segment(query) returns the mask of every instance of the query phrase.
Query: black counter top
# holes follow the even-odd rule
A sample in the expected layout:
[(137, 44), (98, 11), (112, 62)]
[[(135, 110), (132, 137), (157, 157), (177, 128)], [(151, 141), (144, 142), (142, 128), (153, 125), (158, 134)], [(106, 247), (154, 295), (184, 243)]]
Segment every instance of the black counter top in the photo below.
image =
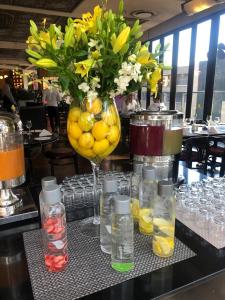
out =
[[(196, 287), (207, 279), (213, 278), (214, 282), (221, 277), (215, 276), (225, 269), (225, 249), (218, 250), (186, 227), (181, 223), (176, 221), (176, 236), (197, 254), (196, 256), (187, 260), (176, 263), (172, 265), (122, 283), (91, 295), (81, 298), (87, 300), (113, 299), (120, 300), (138, 300), (161, 299), (185, 299), (189, 299), (177, 296), (173, 296), (179, 298), (170, 298), (170, 293), (177, 293), (182, 287)], [(38, 219), (32, 221), (34, 222), (26, 221), (19, 225), (5, 226), (0, 228), (0, 300), (32, 300), (33, 298), (25, 254), (24, 249), (22, 232), (39, 228)], [(191, 178), (191, 172), (188, 171)]]

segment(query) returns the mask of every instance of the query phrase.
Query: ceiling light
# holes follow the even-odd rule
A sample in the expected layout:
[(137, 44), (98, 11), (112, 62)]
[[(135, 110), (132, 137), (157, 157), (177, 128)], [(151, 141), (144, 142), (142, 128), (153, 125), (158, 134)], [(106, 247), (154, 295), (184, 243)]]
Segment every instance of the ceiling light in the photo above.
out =
[(190, 16), (205, 10), (211, 7), (212, 7), (217, 4), (224, 3), (225, 1), (225, 0), (192, 0), (187, 2), (186, 2), (182, 4), (182, 9), (186, 14)]
[(132, 16), (138, 19), (149, 19), (153, 17), (156, 14), (151, 11), (143, 10), (137, 10), (135, 11), (134, 11), (130, 13), (131, 15)]

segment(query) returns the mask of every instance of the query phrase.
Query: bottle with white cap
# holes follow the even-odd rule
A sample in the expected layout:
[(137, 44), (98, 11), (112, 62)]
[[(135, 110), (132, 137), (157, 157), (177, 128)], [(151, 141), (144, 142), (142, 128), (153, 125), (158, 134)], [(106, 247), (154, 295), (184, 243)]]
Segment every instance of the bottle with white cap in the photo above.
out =
[(131, 213), (130, 198), (125, 195), (116, 195), (114, 202), (114, 210), (112, 216), (112, 242), (111, 261), (111, 265), (114, 270), (121, 272), (126, 272), (132, 270), (134, 267), (134, 236), (133, 232), (134, 228), (133, 223), (133, 218)]
[(142, 176), (142, 173), (143, 163), (138, 161), (134, 161), (133, 164), (133, 173), (131, 177), (131, 188), (130, 190), (131, 194), (131, 198), (132, 216), (133, 214), (134, 221), (138, 222), (139, 218), (139, 188)]
[(153, 238), (152, 245), (153, 253), (158, 256), (163, 257), (168, 257), (173, 255), (174, 249), (175, 220), (175, 202), (173, 182), (164, 180), (163, 181), (159, 181), (158, 186), (158, 198), (154, 206), (153, 219)]
[(153, 208), (157, 195), (157, 184), (156, 177), (155, 168), (151, 166), (144, 166), (142, 170), (142, 180), (140, 185), (139, 194), (140, 205), (139, 214), (139, 232), (145, 235), (152, 235), (153, 231)]
[(100, 246), (102, 251), (108, 254), (111, 254), (111, 222), (113, 206), (114, 199), (117, 194), (117, 179), (111, 176), (108, 176), (104, 178), (103, 185), (103, 192), (102, 196), (100, 200)]
[(52, 176), (46, 176), (48, 177), (43, 177), (41, 181), (42, 190), (41, 191), (39, 195), (39, 203), (40, 211), (41, 223), (43, 219), (44, 200), (43, 195), (43, 190), (47, 187), (53, 184), (57, 184), (56, 177)]
[(66, 225), (66, 221), (65, 208), (61, 201), (61, 196), (60, 185), (52, 184), (44, 189), (43, 190), (43, 198), (45, 203), (43, 213), (43, 220), (42, 224), (44, 240), (43, 241), (45, 261), (45, 264), (49, 272), (58, 272), (62, 270), (66, 267), (68, 261), (67, 238)]

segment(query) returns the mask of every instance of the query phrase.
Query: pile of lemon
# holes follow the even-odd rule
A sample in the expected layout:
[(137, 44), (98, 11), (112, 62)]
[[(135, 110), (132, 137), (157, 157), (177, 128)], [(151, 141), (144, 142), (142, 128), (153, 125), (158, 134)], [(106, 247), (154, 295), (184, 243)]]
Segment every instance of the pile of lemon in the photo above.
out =
[(120, 122), (119, 117), (115, 108), (113, 104), (110, 104), (107, 108), (103, 108), (103, 102), (97, 97), (94, 101), (87, 101), (85, 106), (85, 110), (81, 110), (80, 107), (72, 107), (69, 112), (67, 123), (67, 132), (69, 140), (73, 148), (82, 156), (88, 159), (95, 161), (100, 161), (111, 153), (116, 147), (120, 139)]

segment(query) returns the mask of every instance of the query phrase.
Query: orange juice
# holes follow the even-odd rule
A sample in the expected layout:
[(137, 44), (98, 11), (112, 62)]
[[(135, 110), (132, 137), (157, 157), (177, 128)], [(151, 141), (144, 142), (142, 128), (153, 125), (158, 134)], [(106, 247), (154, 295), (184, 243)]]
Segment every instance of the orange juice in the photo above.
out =
[(24, 159), (24, 150), (23, 145), (18, 145), (16, 148), (8, 150), (2, 151), (4, 150), (0, 150), (0, 181), (7, 180), (18, 177), (24, 175), (25, 170)]

